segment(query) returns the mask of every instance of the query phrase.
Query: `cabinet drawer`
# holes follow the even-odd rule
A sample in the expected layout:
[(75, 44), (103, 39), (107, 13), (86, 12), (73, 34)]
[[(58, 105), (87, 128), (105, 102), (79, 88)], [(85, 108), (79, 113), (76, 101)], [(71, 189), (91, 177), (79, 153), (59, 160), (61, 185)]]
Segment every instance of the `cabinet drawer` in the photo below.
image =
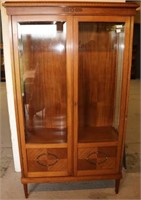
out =
[(67, 171), (67, 149), (63, 148), (59, 148), (55, 149), (55, 148), (44, 149), (40, 148), (42, 149), (37, 148), (39, 149), (30, 148), (32, 149), (27, 149), (27, 166), (28, 172), (58, 172)]
[(79, 148), (78, 151), (78, 171), (81, 170), (91, 170), (96, 171), (101, 170), (99, 171), (106, 170), (111, 170), (115, 169), (116, 165), (116, 159), (117, 151), (117, 147), (113, 146), (115, 147), (111, 146), (113, 147), (102, 147), (84, 148)]

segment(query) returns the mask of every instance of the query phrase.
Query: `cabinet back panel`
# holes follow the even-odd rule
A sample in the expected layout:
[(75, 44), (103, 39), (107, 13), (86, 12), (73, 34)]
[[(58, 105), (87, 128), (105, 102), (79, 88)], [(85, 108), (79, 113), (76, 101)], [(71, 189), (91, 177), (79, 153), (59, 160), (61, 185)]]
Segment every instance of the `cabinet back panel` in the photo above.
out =
[(114, 29), (115, 23), (80, 22), (79, 25), (79, 67), (78, 71), (79, 77), (78, 84), (79, 82), (79, 87), (78, 91), (79, 97), (79, 127), (92, 126), (90, 127), (99, 126), (112, 126), (113, 122), (115, 101), (116, 84), (116, 76), (118, 53), (118, 45), (117, 47), (118, 39), (118, 35)]

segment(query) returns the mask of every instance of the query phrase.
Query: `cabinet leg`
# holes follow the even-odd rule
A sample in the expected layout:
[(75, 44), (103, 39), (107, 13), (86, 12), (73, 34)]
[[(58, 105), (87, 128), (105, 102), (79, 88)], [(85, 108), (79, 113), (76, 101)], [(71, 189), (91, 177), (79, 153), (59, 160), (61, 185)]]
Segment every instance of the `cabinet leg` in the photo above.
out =
[(124, 145), (124, 147), (123, 160), (123, 165), (125, 169), (127, 169), (126, 160), (126, 150)]
[(28, 185), (27, 184), (23, 184), (24, 190), (25, 198), (28, 198)]
[(115, 193), (118, 194), (119, 190), (120, 183), (120, 179), (116, 179), (115, 182)]

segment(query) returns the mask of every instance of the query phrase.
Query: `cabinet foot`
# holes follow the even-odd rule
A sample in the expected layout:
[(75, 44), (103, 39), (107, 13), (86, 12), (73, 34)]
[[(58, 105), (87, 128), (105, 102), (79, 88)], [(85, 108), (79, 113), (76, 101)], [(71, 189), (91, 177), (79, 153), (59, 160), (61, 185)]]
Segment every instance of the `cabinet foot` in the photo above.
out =
[(118, 194), (119, 190), (120, 183), (120, 179), (116, 179), (115, 182), (115, 193)]
[(28, 185), (27, 184), (23, 184), (23, 185), (24, 190), (25, 198), (28, 198)]

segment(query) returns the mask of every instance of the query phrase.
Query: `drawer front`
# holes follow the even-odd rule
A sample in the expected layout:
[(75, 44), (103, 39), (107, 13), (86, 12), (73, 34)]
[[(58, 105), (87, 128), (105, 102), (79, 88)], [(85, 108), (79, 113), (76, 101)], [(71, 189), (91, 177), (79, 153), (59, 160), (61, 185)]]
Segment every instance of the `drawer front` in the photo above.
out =
[(67, 172), (68, 165), (67, 160), (67, 149), (65, 148), (60, 148), (54, 149), (56, 148), (44, 149), (33, 149), (35, 148), (27, 149), (27, 168), (28, 172), (54, 172), (54, 176), (55, 174), (55, 172)]
[(90, 171), (93, 173), (105, 173), (107, 169), (107, 173), (109, 171), (115, 171), (116, 165), (117, 147), (113, 146), (115, 147), (111, 146), (113, 147), (102, 147), (82, 148), (78, 148), (78, 159), (77, 170), (80, 171)]

